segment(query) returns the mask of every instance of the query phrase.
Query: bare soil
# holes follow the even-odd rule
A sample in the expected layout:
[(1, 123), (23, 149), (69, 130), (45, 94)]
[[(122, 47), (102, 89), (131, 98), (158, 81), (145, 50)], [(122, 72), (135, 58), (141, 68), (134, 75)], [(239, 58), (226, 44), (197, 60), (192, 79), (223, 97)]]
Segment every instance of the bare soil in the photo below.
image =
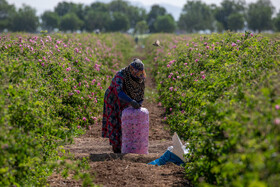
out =
[[(145, 100), (142, 107), (147, 108), (149, 112), (149, 154), (145, 155), (133, 154), (114, 154), (107, 138), (101, 138), (101, 122), (90, 130), (80, 137), (74, 139), (74, 143), (65, 147), (76, 156), (74, 157), (78, 159), (85, 157), (89, 158), (90, 169), (89, 172), (95, 175), (92, 183), (104, 186), (189, 186), (188, 180), (184, 178), (184, 168), (171, 163), (161, 166), (148, 165), (148, 163), (160, 157), (172, 143), (172, 134), (170, 134), (167, 126), (163, 121), (163, 108), (160, 107), (155, 103), (151, 101)], [(53, 174), (48, 180), (49, 186), (81, 186), (81, 181), (77, 181), (68, 177), (66, 180), (59, 175)], [(153, 81), (148, 76), (146, 82), (146, 86), (150, 88), (155, 88)]]

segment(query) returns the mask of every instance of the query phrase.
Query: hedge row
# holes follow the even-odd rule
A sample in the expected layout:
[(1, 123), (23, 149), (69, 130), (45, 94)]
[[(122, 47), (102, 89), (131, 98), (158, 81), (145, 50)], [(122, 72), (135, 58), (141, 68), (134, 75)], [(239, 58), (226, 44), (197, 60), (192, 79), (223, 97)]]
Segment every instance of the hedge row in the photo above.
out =
[(73, 136), (80, 134), (87, 128), (91, 128), (100, 118), (103, 106), (103, 97), (105, 89), (115, 72), (123, 62), (122, 50), (126, 50), (133, 44), (133, 40), (125, 35), (117, 34), (96, 35), (84, 34), (76, 34), (36, 35), (18, 33), (14, 34), (0, 34), (0, 148), (0, 186), (8, 186), (12, 185), (23, 186), (43, 185), (48, 177), (57, 167), (58, 160), (63, 160), (63, 153), (63, 144), (71, 142)]
[(165, 119), (172, 131), (176, 131), (180, 137), (189, 143), (190, 154), (185, 155), (188, 161), (185, 168), (187, 177), (196, 185), (200, 184), (206, 186), (216, 185), (221, 186), (277, 186), (280, 182), (280, 81), (279, 41), (274, 40), (247, 32), (245, 34), (228, 32), (224, 34), (216, 34), (192, 37), (188, 36), (160, 35), (152, 36), (146, 41), (150, 43), (156, 39), (161, 39), (162, 47), (154, 50), (151, 55), (155, 55), (154, 62), (154, 74), (156, 79), (159, 96), (158, 100), (160, 105), (165, 107), (166, 113)]

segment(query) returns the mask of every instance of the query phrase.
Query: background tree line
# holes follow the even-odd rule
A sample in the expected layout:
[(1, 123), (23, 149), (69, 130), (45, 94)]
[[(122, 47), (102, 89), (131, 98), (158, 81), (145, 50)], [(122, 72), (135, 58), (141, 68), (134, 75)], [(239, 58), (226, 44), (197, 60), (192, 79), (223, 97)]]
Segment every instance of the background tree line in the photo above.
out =
[(202, 30), (206, 30), (220, 32), (227, 30), (237, 31), (245, 28), (260, 32), (266, 30), (280, 31), (280, 10), (275, 16), (275, 7), (271, 4), (270, 0), (259, 0), (254, 3), (246, 4), (244, 0), (223, 0), (220, 6), (216, 6), (215, 4), (209, 5), (199, 0), (188, 0), (183, 8), (178, 21), (176, 22), (171, 14), (167, 13), (166, 9), (158, 5), (153, 5), (148, 13), (144, 8), (133, 6), (128, 2), (123, 0), (114, 0), (110, 3), (94, 2), (89, 5), (78, 4), (70, 2), (59, 2), (53, 11), (45, 11), (40, 17), (36, 16), (36, 10), (28, 5), (24, 5), (17, 10), (14, 5), (10, 5), (6, 0), (0, 0), (0, 32), (3, 32), (5, 28), (9, 31), (16, 31), (35, 32), (40, 28), (51, 32), (55, 29), (62, 31), (75, 31), (79, 30), (83, 31), (92, 32), (98, 29), (102, 32), (113, 32), (118, 31), (125, 32), (132, 28), (135, 33), (141, 33), (173, 32), (176, 30), (185, 31), (191, 33), (197, 32)]

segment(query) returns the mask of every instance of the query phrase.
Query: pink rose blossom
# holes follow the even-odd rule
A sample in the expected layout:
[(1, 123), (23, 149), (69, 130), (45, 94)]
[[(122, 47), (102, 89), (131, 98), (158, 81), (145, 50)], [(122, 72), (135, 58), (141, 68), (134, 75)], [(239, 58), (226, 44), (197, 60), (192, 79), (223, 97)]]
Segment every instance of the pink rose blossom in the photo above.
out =
[(280, 124), (280, 118), (276, 118), (274, 121), (275, 124), (278, 125)]
[(171, 111), (172, 111), (172, 108), (168, 109)]
[(275, 107), (276, 110), (279, 110), (280, 108), (279, 104), (278, 106), (277, 104)]
[(46, 37), (51, 41), (52, 41), (52, 38), (49, 36)]
[(198, 62), (200, 60), (196, 59), (195, 62)]
[(86, 121), (87, 120), (86, 117), (81, 118), (84, 120), (82, 121)]

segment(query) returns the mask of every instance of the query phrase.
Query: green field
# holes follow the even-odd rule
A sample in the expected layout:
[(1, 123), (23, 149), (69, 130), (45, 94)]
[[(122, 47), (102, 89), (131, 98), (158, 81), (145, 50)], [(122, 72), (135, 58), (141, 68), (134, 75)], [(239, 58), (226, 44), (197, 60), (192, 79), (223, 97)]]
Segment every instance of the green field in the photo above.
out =
[[(279, 35), (265, 35), (246, 33), (227, 33), (207, 35), (185, 35), (157, 34), (140, 37), (140, 44), (145, 46), (142, 52), (146, 54), (145, 64), (152, 69), (157, 86), (158, 94), (148, 94), (165, 108), (165, 119), (172, 132), (177, 132), (180, 137), (189, 143), (190, 152), (186, 157), (188, 161), (185, 166), (186, 176), (194, 185), (212, 186), (277, 186), (280, 182), (280, 60)], [(8, 33), (0, 35), (0, 162), (0, 186), (44, 185), (48, 176), (59, 170), (63, 176), (67, 176), (68, 171), (73, 170), (77, 178), (83, 178), (85, 186), (92, 182), (87, 171), (87, 160), (72, 161), (76, 164), (69, 164), (64, 160), (69, 159), (62, 146), (71, 142), (73, 137), (81, 134), (100, 120), (103, 107), (103, 95), (115, 72), (124, 66), (132, 56), (135, 44), (133, 37), (122, 34), (55, 34), (51, 35), (41, 34)], [(151, 45), (156, 39), (160, 39), (162, 47), (156, 48)]]

